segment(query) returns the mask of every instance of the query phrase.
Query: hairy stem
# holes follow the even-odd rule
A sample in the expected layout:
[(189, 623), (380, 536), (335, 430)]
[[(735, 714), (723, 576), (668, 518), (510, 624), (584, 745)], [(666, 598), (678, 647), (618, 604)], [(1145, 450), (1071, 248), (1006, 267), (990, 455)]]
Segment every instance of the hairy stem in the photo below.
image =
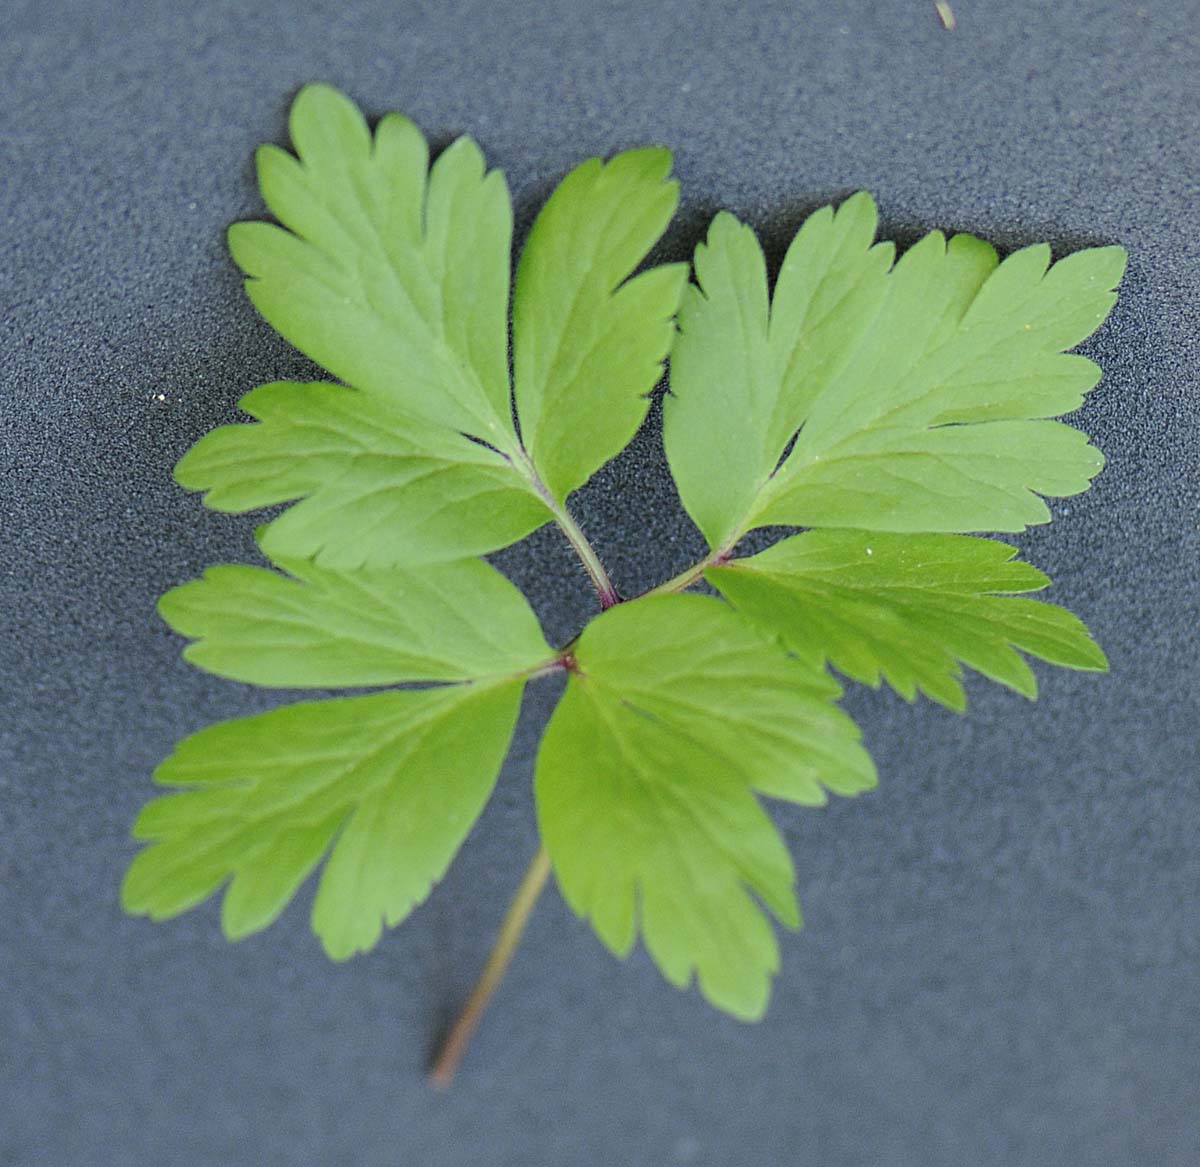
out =
[(430, 1081), (440, 1089), (449, 1086), (468, 1043), (481, 1018), (492, 995), (502, 979), (520, 939), (530, 914), (546, 882), (551, 870), (549, 858), (544, 847), (539, 847), (521, 881), (502, 922), (496, 939), (483, 971), (464, 1007), (446, 1036), (430, 1070)]
[(727, 561), (741, 536), (740, 533), (718, 549), (709, 553), (705, 558), (671, 578), (644, 593), (643, 596), (652, 596), (672, 594), (683, 591), (702, 578), (704, 572), (708, 567), (721, 564)]
[(551, 503), (557, 524), (573, 548), (588, 574), (596, 591), (602, 611), (620, 602), (620, 597), (591, 544), (565, 507)]
[(602, 611), (620, 602), (620, 597), (594, 549), (577, 523), (563, 504), (558, 502), (543, 482), (528, 454), (523, 450), (516, 464), (553, 515), (556, 523), (574, 550), (587, 573), (597, 594)]

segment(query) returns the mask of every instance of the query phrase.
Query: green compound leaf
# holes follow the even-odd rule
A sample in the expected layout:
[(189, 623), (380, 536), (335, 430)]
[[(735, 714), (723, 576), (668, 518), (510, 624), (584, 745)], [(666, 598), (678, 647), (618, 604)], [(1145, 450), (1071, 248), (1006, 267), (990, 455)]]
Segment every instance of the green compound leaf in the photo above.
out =
[(175, 630), (196, 641), (183, 651), (188, 661), (212, 673), (249, 683), (282, 688), (323, 688), (462, 680), (530, 671), (555, 656), (522, 594), (498, 571), (478, 559), (430, 566), (418, 572), (395, 569), (339, 573), (300, 560), (280, 563), (294, 578), (259, 567), (225, 565), (208, 568), (203, 577), (167, 592), (159, 601), (159, 612)]
[[(1104, 461), (1080, 432), (1048, 418), (1073, 410), (1101, 376), (1093, 362), (1061, 351), (1086, 339), (1111, 310), (1126, 254), (1116, 246), (1081, 251), (1051, 266), (1044, 244), (1019, 250), (998, 265), (992, 247), (970, 236), (928, 235), (890, 268), (890, 247), (873, 244), (876, 211), (868, 195), (858, 194), (835, 212), (826, 207), (808, 219), (789, 248), (770, 306), (761, 251), (752, 233), (728, 214), (719, 214), (696, 256), (697, 284), (685, 293), (672, 360), (672, 394), (665, 406), (663, 439), (683, 502), (714, 549), (727, 548), (753, 526), (776, 524), (913, 532), (1017, 531), (1050, 518), (1040, 495), (1065, 496), (1084, 490)], [(778, 466), (793, 435), (796, 445)]]
[(649, 393), (659, 379), (674, 332), (673, 319), (687, 276), (687, 264), (659, 266), (627, 280), (662, 234), (678, 203), (678, 183), (667, 180), (672, 156), (662, 147), (625, 151), (604, 164), (595, 158), (574, 169), (561, 183), (538, 216), (521, 257), (514, 293), (514, 389), (525, 445), (550, 493), (560, 502), (628, 444), (646, 415)]
[[(165, 920), (224, 890), (222, 925), (232, 939), (268, 926), (323, 861), (312, 924), (335, 960), (369, 948), (429, 893), (481, 811), (505, 757), (526, 679), (566, 668), (566, 690), (540, 744), (534, 782), (544, 846), (521, 884), (482, 982), (434, 1075), (444, 1082), (547, 874), (547, 852), (566, 900), (619, 955), (641, 938), (664, 976), (743, 1020), (762, 1016), (779, 955), (771, 918), (799, 927), (791, 857), (759, 801), (769, 796), (811, 806), (873, 787), (876, 771), (826, 669), (961, 708), (967, 667), (1033, 697), (1037, 686), (1023, 654), (1077, 669), (1105, 669), (1105, 657), (1069, 612), (1025, 597), (1048, 581), (1004, 544), (964, 536), (1048, 521), (1044, 498), (1083, 491), (1103, 460), (1080, 433), (1051, 419), (1074, 410), (1100, 377), (1092, 362), (1067, 353), (1106, 318), (1125, 259), (1120, 248), (1087, 249), (1052, 265), (1047, 247), (1024, 248), (1003, 261), (982, 240), (933, 232), (902, 255), (876, 240), (876, 207), (865, 193), (811, 215), (793, 240), (772, 291), (754, 232), (722, 212), (695, 253), (695, 286), (678, 263), (641, 271), (678, 204), (668, 151), (652, 147), (587, 161), (569, 173), (539, 213), (511, 281), (513, 215), (505, 181), (463, 137), (431, 163), (428, 142), (408, 119), (390, 114), (372, 132), (356, 106), (322, 84), (301, 90), (289, 119), (295, 154), (267, 145), (257, 155), (260, 190), (276, 221), (235, 224), (228, 243), (263, 318), (342, 383), (265, 384), (240, 401), (252, 423), (220, 427), (179, 462), (177, 480), (220, 511), (289, 505), (258, 534), (273, 567), (220, 566), (162, 597), (162, 615), (191, 641), (186, 658), (218, 675), (274, 687), (439, 685), (295, 705), (206, 729), (183, 741), (154, 777), (175, 791), (151, 801), (134, 825), (143, 847), (121, 889), (126, 910)], [(566, 506), (568, 495), (623, 449), (641, 423), (673, 339), (663, 438), (681, 497), (714, 553), (646, 597), (625, 604)], [(552, 650), (519, 591), (481, 559), (552, 520), (561, 527), (607, 607), (566, 650)], [(748, 559), (728, 559), (747, 530), (772, 523), (812, 528)], [(725, 599), (671, 594), (704, 576)]]
[(275, 919), (326, 855), (311, 922), (331, 958), (340, 960), (375, 946), (383, 927), (399, 924), (439, 880), (487, 801), (508, 746), (520, 703), (521, 680), (500, 683), (393, 692), (299, 704), (209, 727), (184, 740), (155, 773), (155, 782), (182, 790), (150, 801), (135, 821), (134, 836), (148, 843), (130, 865), (120, 893), (125, 911), (163, 921), (196, 906), (228, 882), (222, 906), (222, 927), (232, 940), (266, 928)]
[(551, 512), (527, 480), (514, 473), (511, 463), (496, 452), (449, 429), (414, 421), (383, 399), (335, 384), (280, 382), (261, 386), (243, 397), (238, 405), (260, 423), (223, 425), (200, 439), (176, 466), (175, 479), (188, 490), (207, 491), (206, 506), (226, 512), (241, 512), (301, 499), (267, 526), (259, 541), (268, 556), (314, 558), (323, 565), (340, 568), (408, 566), (491, 552), (518, 540), (551, 519)]
[(677, 204), (677, 184), (667, 180), (671, 153), (654, 147), (587, 161), (568, 174), (537, 217), (521, 259), (512, 303), (515, 400), (526, 442), (518, 438), (508, 366), (512, 210), (502, 174), (487, 171), (477, 145), (460, 138), (430, 166), (428, 144), (413, 124), (395, 113), (382, 118), (373, 135), (354, 103), (329, 86), (311, 85), (298, 94), (288, 123), (297, 155), (266, 145), (257, 154), (260, 189), (278, 224), (245, 221), (230, 228), (229, 245), (255, 307), (281, 334), (350, 387), (275, 384), (251, 393), (241, 404), (262, 423), (242, 434), (227, 426), (202, 441), (177, 468), (181, 485), (208, 492), (209, 505), (233, 511), (302, 499), (270, 527), (263, 544), (270, 555), (312, 557), (334, 567), (435, 562), (500, 549), (555, 517), (565, 497), (626, 446), (641, 422), (673, 336), (673, 321), (687, 265), (656, 267), (629, 278), (661, 235)]
[(814, 805), (825, 801), (824, 787), (848, 795), (872, 787), (876, 775), (852, 722), (831, 703), (840, 690), (828, 676), (784, 655), (778, 645), (717, 600), (697, 595), (650, 598), (610, 609), (586, 627), (575, 650), (576, 669), (543, 737), (535, 775), (539, 826), (564, 897), (576, 913), (588, 917), (605, 946), (624, 956), (638, 933), (668, 982), (685, 987), (695, 972), (701, 991), (714, 1005), (746, 1020), (762, 1016), (779, 958), (775, 937), (751, 892), (786, 926), (799, 926), (791, 861), (781, 840), (755, 797), (755, 792)]
[(811, 531), (781, 541), (764, 552), (707, 570), (706, 578), (740, 610), (779, 634), (788, 648), (816, 668), (828, 661), (849, 678), (878, 687), (882, 678), (906, 699), (913, 700), (918, 690), (954, 710), (965, 708), (960, 663), (1033, 699), (1037, 693), (1036, 679), (1019, 652), (1074, 669), (1106, 670), (1106, 658), (1077, 617), (1061, 607), (1013, 595), (1043, 589), (1050, 581), (1036, 568), (1014, 559), (1015, 549), (997, 541), (953, 535), (900, 535), (879, 532)]

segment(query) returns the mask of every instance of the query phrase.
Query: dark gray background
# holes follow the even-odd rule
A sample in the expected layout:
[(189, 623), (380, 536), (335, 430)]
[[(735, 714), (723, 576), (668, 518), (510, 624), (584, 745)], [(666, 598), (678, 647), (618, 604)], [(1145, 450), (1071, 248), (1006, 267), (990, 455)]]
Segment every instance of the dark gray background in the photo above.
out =
[[(6, 0), (0, 22), (0, 1146), (3, 1164), (629, 1165), (1179, 1165), (1200, 1163), (1198, 656), (1200, 538), (1200, 4), (958, 2), (959, 29), (946, 32), (925, 0), (589, 2), (112, 3)], [(1086, 349), (1108, 372), (1079, 418), (1111, 461), (1094, 488), (1019, 542), (1111, 654), (1110, 678), (1046, 671), (1038, 704), (974, 683), (967, 718), (861, 690), (849, 700), (883, 772), (879, 792), (820, 811), (777, 811), (796, 858), (807, 929), (783, 939), (784, 965), (767, 1022), (748, 1028), (663, 985), (644, 954), (616, 963), (550, 890), (450, 1095), (431, 1094), (421, 1076), (430, 1045), (478, 971), (500, 914), (535, 844), (528, 782), (536, 739), (556, 694), (552, 682), (533, 689), (497, 796), (432, 900), (368, 956), (333, 967), (307, 931), (307, 892), (267, 934), (229, 947), (211, 905), (162, 927), (121, 916), (116, 893), (151, 768), (184, 733), (281, 699), (191, 671), (152, 610), (156, 595), (215, 561), (249, 557), (252, 521), (210, 515), (169, 480), (172, 462), (252, 385), (313, 370), (255, 317), (223, 248), (226, 224), (261, 211), (249, 160), (257, 142), (281, 140), (293, 91), (312, 78), (340, 84), (371, 114), (403, 109), (439, 143), (469, 131), (509, 177), (522, 233), (555, 180), (586, 155), (655, 141), (675, 148), (684, 202), (661, 254), (686, 259), (715, 208), (728, 206), (759, 228), (774, 264), (807, 209), (863, 186), (878, 195), (885, 233), (908, 242), (932, 226), (976, 231), (1006, 248), (1045, 238), (1059, 251), (1116, 240), (1132, 253), (1120, 306)], [(700, 543), (673, 497), (653, 419), (641, 439), (577, 498), (578, 513), (627, 591), (685, 567)], [(556, 638), (568, 638), (591, 609), (585, 580), (551, 531), (504, 556)]]

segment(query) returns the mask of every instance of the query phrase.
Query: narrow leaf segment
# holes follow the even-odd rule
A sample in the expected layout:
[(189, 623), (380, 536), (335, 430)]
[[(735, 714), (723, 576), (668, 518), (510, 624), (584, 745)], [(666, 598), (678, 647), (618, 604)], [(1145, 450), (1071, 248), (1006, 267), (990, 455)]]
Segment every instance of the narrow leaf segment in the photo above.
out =
[(479, 560), (428, 566), (419, 572), (395, 568), (342, 573), (320, 568), (310, 562), (283, 560), (290, 576), (258, 567), (227, 565), (210, 568), (203, 577), (167, 592), (159, 602), (160, 613), (174, 629), (196, 641), (183, 652), (194, 665), (232, 679), (279, 688), (324, 688), (467, 680), (532, 672), (555, 657), (523, 595), (498, 570)]
[(736, 608), (778, 633), (788, 648), (816, 668), (828, 661), (849, 678), (878, 687), (881, 679), (910, 701), (919, 690), (953, 710), (965, 708), (960, 662), (1032, 699), (1037, 693), (1036, 679), (1020, 652), (1069, 668), (1106, 670), (1106, 659), (1079, 619), (1061, 607), (1014, 595), (1043, 589), (1050, 581), (1034, 567), (1014, 559), (1015, 549), (998, 541), (951, 535), (901, 536), (886, 532), (812, 531), (783, 540), (760, 554), (707, 570), (706, 577)]
[(450, 429), (414, 420), (387, 400), (336, 384), (276, 382), (253, 389), (238, 405), (260, 423), (224, 425), (201, 438), (176, 466), (176, 481), (189, 489), (207, 492), (204, 502), (215, 510), (237, 513), (300, 500), (264, 527), (259, 544), (267, 555), (314, 559), (324, 566), (345, 569), (436, 563), (489, 552), (520, 539), (553, 518), (544, 500), (497, 452)]
[(225, 884), (221, 927), (232, 940), (268, 927), (327, 854), (313, 909), (312, 926), (330, 956), (339, 960), (375, 946), (383, 927), (399, 924), (443, 874), (489, 796), (506, 751), (518, 711), (522, 682), (513, 681), (396, 692), (299, 704), (210, 727), (184, 740), (155, 773), (156, 783), (181, 790), (148, 803), (134, 825), (134, 836), (150, 844), (134, 859), (121, 889), (124, 909), (162, 921), (197, 905)]
[(275, 146), (261, 146), (256, 158), (263, 199), (281, 225), (244, 221), (229, 229), (230, 253), (247, 276), (246, 292), (267, 321), (288, 340), (346, 384), (391, 403), (417, 419), (480, 437), (507, 455), (518, 449), (510, 417), (507, 369), (507, 315), (512, 224), (511, 205), (503, 175), (487, 169), (478, 147), (469, 137), (456, 140), (430, 167), (428, 143), (409, 119), (392, 113), (381, 120), (373, 136), (354, 103), (326, 86), (308, 86), (298, 94), (288, 122), (296, 157)]
[(673, 317), (689, 271), (685, 263), (660, 266), (628, 279), (666, 228), (678, 202), (678, 183), (667, 181), (672, 155), (663, 148), (626, 151), (605, 164), (594, 158), (571, 171), (552, 195), (533, 226), (517, 272), (514, 302), (514, 367), (516, 404), (527, 449), (553, 497), (560, 502), (628, 444), (641, 424), (674, 335)]

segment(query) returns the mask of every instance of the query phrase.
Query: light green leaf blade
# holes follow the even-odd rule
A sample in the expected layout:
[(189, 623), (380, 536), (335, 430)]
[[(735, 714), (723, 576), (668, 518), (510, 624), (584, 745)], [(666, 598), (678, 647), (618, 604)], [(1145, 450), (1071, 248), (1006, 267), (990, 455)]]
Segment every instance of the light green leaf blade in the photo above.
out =
[(643, 148), (620, 153), (607, 162), (590, 159), (567, 174), (537, 217), (519, 262), (513, 301), (514, 392), (524, 442), (544, 483), (559, 502), (628, 444), (646, 415), (648, 394), (658, 380), (673, 336), (673, 318), (687, 274), (686, 264), (664, 265), (628, 278), (662, 234), (678, 203), (678, 183), (667, 180), (672, 156), (663, 148)]
[(670, 464), (685, 507), (715, 550), (736, 538), (816, 391), (833, 376), (870, 325), (886, 290), (886, 272), (893, 258), (891, 245), (872, 246), (877, 219), (871, 197), (860, 193), (835, 212), (829, 206), (809, 216), (790, 247), (777, 284), (773, 312), (769, 300), (765, 260), (753, 231), (726, 212), (719, 213), (695, 254), (696, 283), (686, 287), (679, 313), (679, 334), (671, 354), (671, 393), (664, 401), (664, 440)]
[(478, 437), (510, 455), (517, 448), (510, 413), (507, 331), (512, 215), (507, 187), (499, 171), (488, 172), (476, 143), (463, 137), (446, 149), (430, 169), (427, 142), (412, 123), (396, 113), (383, 117), (372, 136), (359, 110), (340, 92), (321, 84), (303, 87), (292, 106), (289, 127), (297, 157), (270, 145), (257, 154), (260, 187), (265, 201), (282, 226), (261, 222), (237, 223), (228, 232), (231, 254), (247, 276), (246, 291), (264, 318), (290, 342), (347, 384), (384, 399), (414, 417)]
[(785, 466), (766, 488), (758, 522), (915, 532), (1018, 531), (1051, 518), (1042, 496), (1067, 496), (1083, 491), (1104, 462), (1081, 432), (1047, 418), (1075, 409), (1101, 373), (1089, 360), (1060, 351), (1084, 340), (1110, 312), (1125, 258), (1120, 247), (1081, 251), (1051, 266), (1049, 249), (1041, 245), (1014, 253), (996, 268), (988, 245), (962, 235), (947, 241), (936, 231), (906, 252), (889, 277), (888, 295), (872, 329), (840, 377), (813, 405)]
[(409, 571), (398, 568), (342, 572), (324, 569), (308, 561), (282, 561), (292, 578), (264, 568), (228, 564), (209, 568), (202, 577), (167, 592), (159, 601), (159, 613), (178, 632), (196, 641), (183, 651), (188, 661), (210, 672), (241, 681), (279, 688), (323, 688), (459, 680), (528, 672), (554, 657), (525, 598), (501, 573), (481, 560), (468, 560)]
[(909, 701), (920, 691), (957, 711), (965, 707), (960, 665), (964, 665), (1033, 699), (1037, 681), (1020, 653), (1074, 669), (1106, 670), (1106, 658), (1077, 617), (1059, 606), (1016, 596), (1046, 587), (1048, 579), (1034, 567), (1014, 559), (1015, 549), (998, 541), (954, 535), (900, 535), (884, 532), (816, 530), (785, 539), (759, 554), (707, 570), (706, 577), (738, 609), (779, 635), (786, 646), (816, 668), (828, 662), (852, 679), (878, 687), (883, 680)]
[[(1104, 461), (1077, 430), (1048, 419), (1075, 409), (1101, 374), (1091, 361), (1062, 351), (1081, 342), (1106, 318), (1126, 257), (1117, 246), (1081, 251), (1051, 266), (1047, 247), (1025, 248), (998, 265), (991, 246), (969, 236), (931, 233), (888, 270), (889, 250), (872, 244), (875, 211), (867, 195), (856, 195), (834, 214), (827, 208), (809, 218), (790, 248), (767, 314), (765, 269), (754, 237), (728, 216), (719, 216), (697, 254), (697, 286), (686, 293), (672, 359), (672, 394), (664, 413), (664, 439), (684, 504), (716, 551), (727, 547), (752, 526), (776, 524), (914, 532), (1018, 531), (1050, 518), (1041, 496), (1066, 496), (1085, 489)], [(730, 418), (726, 384), (744, 386), (752, 404), (746, 418)], [(777, 466), (794, 434), (797, 440), (782, 466)]]
[(202, 437), (180, 461), (174, 475), (184, 488), (206, 492), (205, 505), (226, 512), (241, 512), (301, 499), (267, 526), (260, 541), (268, 556), (314, 558), (324, 566), (341, 568), (411, 566), (487, 553), (519, 540), (552, 518), (543, 500), (506, 457), (449, 429), (412, 420), (382, 398), (334, 384), (278, 382), (257, 387), (238, 404), (259, 423), (224, 425)]
[(399, 924), (440, 879), (487, 800), (504, 757), (520, 705), (520, 680), (487, 686), (469, 685), (304, 703), (209, 727), (184, 740), (155, 773), (156, 783), (182, 789), (149, 802), (134, 825), (134, 837), (149, 843), (132, 861), (120, 892), (125, 911), (163, 921), (196, 906), (228, 882), (222, 908), (223, 931), (232, 940), (260, 930), (275, 920), (313, 869), (328, 855), (313, 908), (313, 926), (331, 957), (339, 960), (374, 946), (383, 927)]
[(588, 624), (576, 645), (574, 670), (539, 749), (535, 781), (539, 826), (564, 897), (575, 913), (588, 917), (603, 943), (620, 956), (628, 952), (638, 931), (667, 981), (682, 987), (695, 975), (702, 993), (716, 1006), (748, 1021), (762, 1015), (779, 957), (774, 936), (751, 892), (785, 925), (798, 926), (790, 856), (754, 795), (758, 792), (816, 805), (825, 800), (824, 787), (850, 794), (874, 785), (874, 770), (851, 721), (831, 704), (839, 689), (826, 675), (786, 656), (778, 645), (719, 601), (698, 595), (650, 598), (612, 608)]

